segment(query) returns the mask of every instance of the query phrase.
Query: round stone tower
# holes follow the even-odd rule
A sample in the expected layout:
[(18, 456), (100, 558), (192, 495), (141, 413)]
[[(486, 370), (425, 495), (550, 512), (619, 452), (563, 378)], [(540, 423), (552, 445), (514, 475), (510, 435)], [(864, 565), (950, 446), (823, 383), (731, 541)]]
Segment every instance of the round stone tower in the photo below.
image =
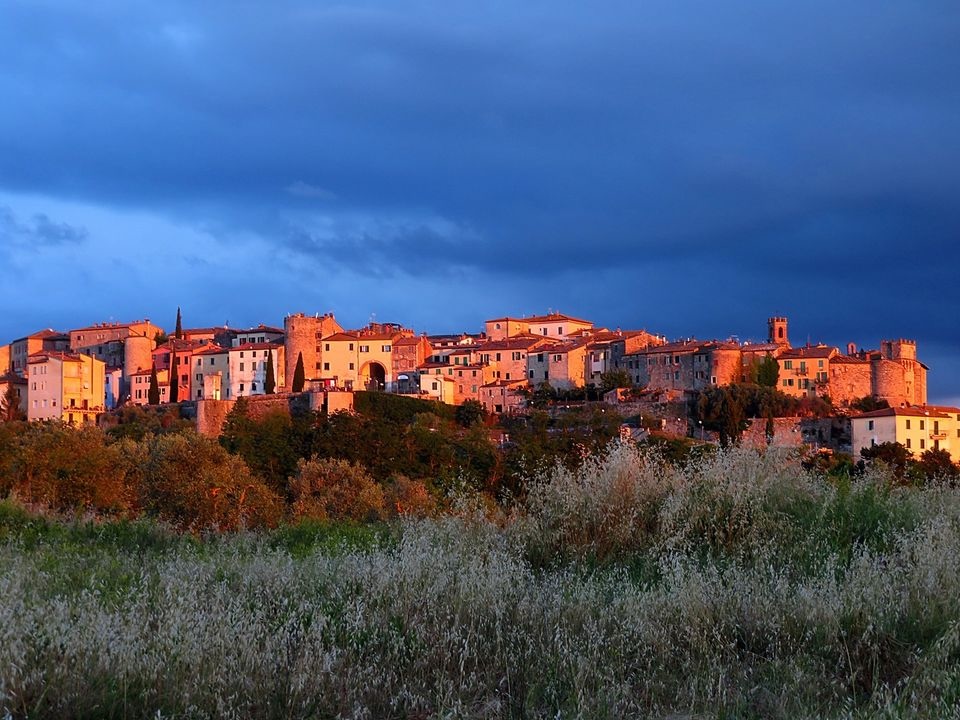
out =
[(154, 343), (153, 339), (143, 336), (130, 335), (124, 339), (123, 344), (124, 353), (123, 370), (124, 392), (129, 392), (129, 378), (138, 371), (151, 369), (153, 360), (152, 352), (154, 348)]
[(306, 380), (312, 378), (316, 375), (316, 366), (319, 362), (319, 354), (317, 350), (320, 344), (317, 334), (319, 327), (318, 319), (313, 316), (307, 316), (302, 313), (285, 316), (284, 323), (285, 337), (284, 341), (285, 363), (285, 377), (289, 390), (294, 378), (298, 357), (302, 354)]

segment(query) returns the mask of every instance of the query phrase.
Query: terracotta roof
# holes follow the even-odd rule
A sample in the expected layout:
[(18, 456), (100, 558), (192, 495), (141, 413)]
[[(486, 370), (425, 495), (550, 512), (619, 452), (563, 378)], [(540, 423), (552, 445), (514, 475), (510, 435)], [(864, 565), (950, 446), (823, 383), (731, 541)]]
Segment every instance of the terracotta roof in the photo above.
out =
[(580, 319), (560, 313), (552, 313), (545, 315), (535, 316), (521, 319), (525, 322), (530, 323), (555, 322), (563, 321), (566, 322), (573, 322), (587, 324), (592, 326), (594, 324), (591, 321)]
[(129, 322), (108, 322), (100, 323), (84, 327), (72, 329), (71, 333), (87, 331), (122, 328), (128, 328), (141, 325), (153, 325), (148, 318)]
[(832, 364), (849, 364), (868, 365), (870, 364), (869, 360), (855, 356), (845, 355), (839, 355), (830, 359)]
[(206, 334), (208, 333), (213, 334), (223, 332), (227, 332), (238, 333), (239, 331), (225, 326), (220, 327), (187, 328), (182, 329), (182, 334), (199, 334), (201, 333)]
[(284, 334), (284, 330), (275, 327), (267, 326), (262, 324), (253, 328), (234, 331), (238, 334), (251, 334), (261, 332), (266, 332), (278, 334)]
[[(923, 408), (915, 406), (908, 407), (897, 407), (885, 408), (857, 415), (851, 417), (851, 419), (857, 419), (898, 416), (919, 417), (950, 418), (949, 414), (928, 408)], [(960, 409), (953, 408), (951, 411), (960, 412)]]
[(532, 348), (548, 340), (548, 338), (532, 335), (528, 336), (517, 336), (501, 340), (486, 342), (474, 347), (478, 352), (485, 352), (507, 350), (524, 350)]
[(229, 348), (223, 348), (214, 344), (212, 344), (203, 346), (203, 349), (194, 352), (193, 355), (217, 355), (229, 353)]
[(524, 385), (528, 382), (524, 379), (507, 380), (500, 379), (481, 385), (481, 388), (506, 387), (517, 385)]
[(746, 343), (741, 345), (740, 348), (743, 352), (749, 352), (753, 353), (760, 352), (772, 353), (778, 350), (786, 348), (785, 346), (775, 343), (771, 343)]
[(229, 351), (256, 350), (275, 350), (284, 346), (282, 342), (271, 343), (269, 342), (259, 343), (255, 343), (248, 342), (229, 348)]
[(628, 355), (661, 354), (668, 354), (676, 352), (693, 352), (706, 343), (696, 340), (691, 340), (687, 341), (679, 341), (656, 346), (647, 346), (631, 353)]
[(839, 353), (839, 350), (835, 347), (821, 345), (805, 347), (795, 348), (784, 351), (778, 358), (783, 359), (830, 358), (834, 355)]
[(79, 362), (81, 359), (79, 354), (61, 351), (49, 351), (46, 350), (31, 354), (28, 358), (28, 363), (41, 362), (49, 358), (58, 359), (64, 361)]
[(397, 346), (415, 346), (422, 342), (430, 342), (425, 336), (407, 336), (397, 339), (394, 344)]

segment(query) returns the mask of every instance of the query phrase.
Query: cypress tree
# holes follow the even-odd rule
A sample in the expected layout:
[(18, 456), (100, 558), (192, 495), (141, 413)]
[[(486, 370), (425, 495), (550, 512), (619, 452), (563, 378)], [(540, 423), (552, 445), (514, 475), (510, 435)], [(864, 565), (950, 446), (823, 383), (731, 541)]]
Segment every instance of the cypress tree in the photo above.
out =
[(150, 382), (148, 392), (148, 404), (153, 405), (159, 404), (160, 400), (160, 392), (156, 368), (154, 363), (151, 370)]
[(273, 360), (272, 355), (272, 351), (268, 349), (268, 354), (266, 364), (266, 374), (264, 384), (264, 388), (265, 394), (273, 394), (275, 389), (275, 377)]
[(181, 310), (178, 305), (175, 332), (175, 338), (179, 340), (183, 337), (182, 325)]
[(170, 359), (169, 382), (169, 403), (176, 403), (179, 401), (178, 392), (178, 375), (175, 363), (176, 359), (175, 354), (171, 346)]
[(305, 384), (305, 375), (302, 352), (298, 353), (298, 358), (292, 382), (292, 392), (302, 392)]

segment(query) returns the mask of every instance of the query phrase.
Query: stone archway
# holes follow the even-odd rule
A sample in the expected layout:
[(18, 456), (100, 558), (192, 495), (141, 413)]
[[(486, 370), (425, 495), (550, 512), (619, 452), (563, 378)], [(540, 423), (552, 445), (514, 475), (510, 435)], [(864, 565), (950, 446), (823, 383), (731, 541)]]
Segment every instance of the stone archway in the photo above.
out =
[(361, 367), (361, 379), (364, 387), (369, 390), (381, 390), (385, 389), (386, 377), (386, 371), (383, 365), (378, 362), (372, 361)]

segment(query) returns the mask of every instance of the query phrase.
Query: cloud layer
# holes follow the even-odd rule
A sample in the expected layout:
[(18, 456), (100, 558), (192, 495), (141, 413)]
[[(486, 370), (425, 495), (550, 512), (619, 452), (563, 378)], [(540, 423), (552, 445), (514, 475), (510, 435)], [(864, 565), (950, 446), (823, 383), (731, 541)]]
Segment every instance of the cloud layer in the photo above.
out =
[[(955, 128), (960, 112), (960, 5), (942, 0), (916, 4), (816, 0), (793, 4), (667, 0), (582, 3), (351, 2), (67, 3), (10, 2), (0, 9), (0, 88), (6, 108), (0, 119), (0, 235), (8, 260), (29, 273), (25, 246), (45, 248), (46, 262), (92, 278), (109, 273), (118, 289), (135, 276), (141, 298), (155, 297), (155, 315), (170, 302), (207, 308), (215, 288), (233, 293), (217, 302), (260, 322), (293, 310), (332, 309), (361, 323), (372, 313), (404, 312), (408, 324), (439, 329), (476, 329), (484, 314), (563, 308), (611, 325), (650, 327), (670, 334), (762, 334), (766, 314), (789, 313), (801, 337), (873, 345), (884, 335), (913, 335), (930, 346), (956, 348), (957, 272), (960, 260), (960, 144)], [(92, 288), (85, 301), (88, 321), (129, 312), (114, 289)], [(158, 254), (169, 258), (178, 286), (151, 261)], [(62, 308), (51, 299), (44, 324), (61, 324)], [(146, 231), (127, 222), (139, 213), (154, 218)], [(100, 254), (74, 253), (78, 243), (99, 247)], [(8, 336), (30, 330), (0, 325)]]

